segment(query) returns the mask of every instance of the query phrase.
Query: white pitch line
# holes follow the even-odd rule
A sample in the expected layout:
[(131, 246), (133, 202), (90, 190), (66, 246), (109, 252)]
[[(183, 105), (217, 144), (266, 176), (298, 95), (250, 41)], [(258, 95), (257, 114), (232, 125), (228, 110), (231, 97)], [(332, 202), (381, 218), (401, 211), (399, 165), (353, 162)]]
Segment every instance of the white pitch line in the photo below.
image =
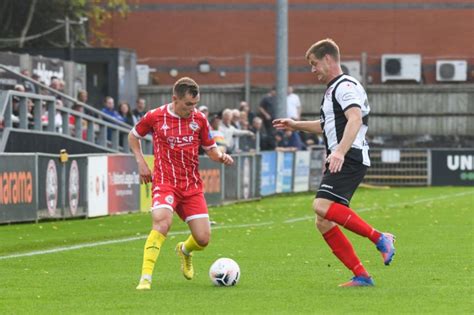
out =
[[(405, 201), (405, 202), (394, 203), (389, 205), (381, 206), (368, 207), (364, 208), (356, 209), (356, 212), (364, 212), (382, 208), (394, 208), (406, 205), (416, 204), (421, 203), (438, 200), (446, 199), (448, 198), (461, 196), (465, 195), (474, 194), (470, 192), (459, 192), (461, 193), (457, 193), (431, 198), (420, 199), (413, 201), (409, 202)], [(300, 221), (306, 221), (304, 220), (314, 219), (315, 217), (313, 214), (312, 216), (308, 216), (297, 218), (285, 220), (284, 223), (292, 223)]]
[[(148, 236), (144, 235), (145, 236), (139, 236), (120, 239), (81, 244), (69, 246), (55, 248), (47, 250), (41, 250), (22, 253), (8, 255), (4, 256), (0, 256), (0, 260), (41, 255), (74, 250), (91, 247), (113, 244), (122, 243), (144, 239)], [(227, 226), (225, 225), (212, 227), (212, 230), (221, 229), (229, 229), (250, 227), (254, 227), (274, 224), (273, 220), (268, 222), (256, 223), (249, 224), (231, 225)], [(168, 233), (169, 236), (176, 235), (189, 234), (189, 231), (177, 231)]]
[[(0, 260), (40, 255), (80, 249), (105, 245), (129, 242), (132, 241), (145, 239), (147, 236), (135, 236), (137, 237), (132, 237), (120, 239), (81, 244), (69, 246), (55, 248), (47, 250), (41, 250), (22, 253), (0, 256)], [(409, 202), (404, 202), (383, 206), (387, 208), (392, 208), (404, 205), (416, 204), (419, 203), (444, 199), (452, 197), (467, 195), (472, 194), (471, 192), (462, 192), (438, 197), (421, 199)], [(222, 229), (228, 229), (263, 226), (275, 224), (272, 220), (267, 222), (255, 223), (248, 224), (213, 226), (211, 230)], [(287, 224), (305, 220), (314, 219), (314, 216), (306, 216), (303, 217), (291, 219), (282, 222)], [(357, 212), (363, 212), (382, 208), (378, 206), (376, 207), (371, 207), (358, 209)], [(175, 235), (188, 234), (190, 231), (177, 231), (168, 233), (168, 235)]]

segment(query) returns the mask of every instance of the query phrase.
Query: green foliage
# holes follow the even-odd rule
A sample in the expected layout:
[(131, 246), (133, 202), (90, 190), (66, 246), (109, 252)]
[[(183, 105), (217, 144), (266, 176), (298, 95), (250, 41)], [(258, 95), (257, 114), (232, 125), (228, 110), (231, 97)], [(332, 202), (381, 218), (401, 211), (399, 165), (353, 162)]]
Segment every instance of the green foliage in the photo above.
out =
[[(187, 237), (185, 224), (176, 219), (172, 231), (164, 244), (155, 270), (152, 291), (140, 292), (135, 290), (140, 271), (144, 240), (150, 229), (149, 214), (120, 215), (96, 219), (59, 221), (0, 226), (0, 296), (0, 314), (32, 313), (49, 314), (72, 313), (149, 314), (202, 314), (354, 314), (473, 314), (473, 309), (472, 237), (474, 188), (437, 187), (433, 188), (401, 188), (381, 190), (359, 189), (351, 205), (374, 227), (392, 232), (397, 236), (397, 253), (391, 267), (384, 266), (380, 256), (371, 242), (346, 231), (362, 261), (377, 282), (375, 288), (337, 288), (338, 283), (346, 281), (352, 276), (332, 254), (320, 235), (316, 232), (311, 207), (314, 194), (295, 194), (266, 198), (260, 201), (220, 207), (210, 209), (211, 219), (215, 221), (211, 243), (205, 251), (195, 253), (194, 260), (196, 275), (192, 281), (186, 281), (180, 272), (178, 260), (173, 251), (175, 244)], [(207, 275), (209, 266), (217, 257), (230, 257), (239, 263), (242, 273), (241, 282), (235, 287), (227, 288), (212, 287)], [(6, 259), (1, 258), (9, 254), (99, 241), (138, 237), (140, 239), (43, 255)]]
[[(58, 25), (57, 19), (64, 20), (66, 16), (72, 21), (78, 21), (82, 18), (88, 18), (87, 22), (81, 25), (75, 24), (71, 25), (71, 40), (75, 46), (89, 46), (91, 42), (99, 46), (107, 45), (110, 41), (98, 28), (111, 19), (114, 14), (117, 14), (124, 19), (130, 11), (130, 3), (136, 4), (138, 0), (39, 0), (35, 2), (32, 0), (2, 0), (0, 3), (0, 38), (19, 38), (25, 26), (25, 21), (27, 20), (30, 6), (35, 5), (32, 20), (27, 30), (26, 36), (41, 33)], [(66, 47), (65, 32), (63, 28), (52, 33), (39, 38), (24, 42), (24, 47)], [(19, 47), (19, 41), (13, 42), (0, 42), (0, 48), (15, 48)]]

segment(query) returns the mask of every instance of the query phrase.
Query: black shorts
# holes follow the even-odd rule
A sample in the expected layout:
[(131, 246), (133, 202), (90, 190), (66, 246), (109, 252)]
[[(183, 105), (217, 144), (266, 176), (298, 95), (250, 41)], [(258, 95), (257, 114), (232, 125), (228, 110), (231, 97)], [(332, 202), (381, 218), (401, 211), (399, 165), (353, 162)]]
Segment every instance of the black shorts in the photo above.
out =
[(350, 201), (355, 191), (363, 179), (367, 171), (368, 167), (360, 163), (346, 157), (343, 164), (341, 171), (337, 173), (330, 173), (328, 168), (329, 164), (326, 162), (326, 168), (320, 185), (316, 194), (316, 198), (320, 198), (327, 199), (349, 206)]

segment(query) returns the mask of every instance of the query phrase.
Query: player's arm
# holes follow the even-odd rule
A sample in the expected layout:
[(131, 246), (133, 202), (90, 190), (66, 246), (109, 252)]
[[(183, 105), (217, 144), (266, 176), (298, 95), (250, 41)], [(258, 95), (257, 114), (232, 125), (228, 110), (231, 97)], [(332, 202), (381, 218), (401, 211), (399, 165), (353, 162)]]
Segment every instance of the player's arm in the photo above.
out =
[(314, 133), (318, 134), (322, 133), (322, 129), (321, 125), (320, 120), (310, 121), (294, 121), (293, 119), (287, 118), (283, 118), (281, 119), (277, 119), (273, 120), (273, 126), (277, 129), (285, 129), (295, 131), (295, 130), (302, 131), (310, 133)]
[(343, 135), (341, 140), (336, 149), (331, 153), (327, 159), (329, 163), (329, 168), (330, 172), (339, 172), (342, 168), (343, 163), (345, 154), (349, 151), (357, 135), (362, 124), (362, 113), (360, 108), (358, 105), (354, 104), (355, 105), (346, 110), (344, 113), (346, 117), (347, 121)]
[(142, 151), (140, 138), (135, 135), (136, 131), (133, 128), (129, 133), (128, 137), (129, 145), (130, 149), (134, 155), (137, 162), (140, 176), (141, 183), (148, 183), (152, 182), (152, 173), (145, 160)]
[(233, 162), (233, 158), (229, 155), (220, 151), (217, 147), (213, 147), (208, 150), (205, 151), (211, 160), (222, 163), (226, 165), (232, 165), (234, 161)]

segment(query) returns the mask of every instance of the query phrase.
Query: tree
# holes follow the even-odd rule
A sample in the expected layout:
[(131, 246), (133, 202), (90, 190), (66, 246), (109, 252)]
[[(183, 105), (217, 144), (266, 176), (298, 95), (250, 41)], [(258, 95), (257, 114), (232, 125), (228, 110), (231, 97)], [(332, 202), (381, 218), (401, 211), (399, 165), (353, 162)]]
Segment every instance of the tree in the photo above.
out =
[[(97, 30), (106, 22), (111, 19), (114, 13), (118, 13), (121, 17), (125, 18), (130, 10), (131, 2), (136, 4), (138, 0), (43, 0), (1, 0), (0, 5), (0, 48), (28, 48), (65, 47), (69, 44), (78, 47), (90, 46), (92, 45), (102, 47), (110, 45), (110, 41), (103, 33)], [(65, 23), (60, 21), (64, 21), (66, 17), (73, 22), (70, 26), (70, 43), (66, 43), (65, 28)]]

